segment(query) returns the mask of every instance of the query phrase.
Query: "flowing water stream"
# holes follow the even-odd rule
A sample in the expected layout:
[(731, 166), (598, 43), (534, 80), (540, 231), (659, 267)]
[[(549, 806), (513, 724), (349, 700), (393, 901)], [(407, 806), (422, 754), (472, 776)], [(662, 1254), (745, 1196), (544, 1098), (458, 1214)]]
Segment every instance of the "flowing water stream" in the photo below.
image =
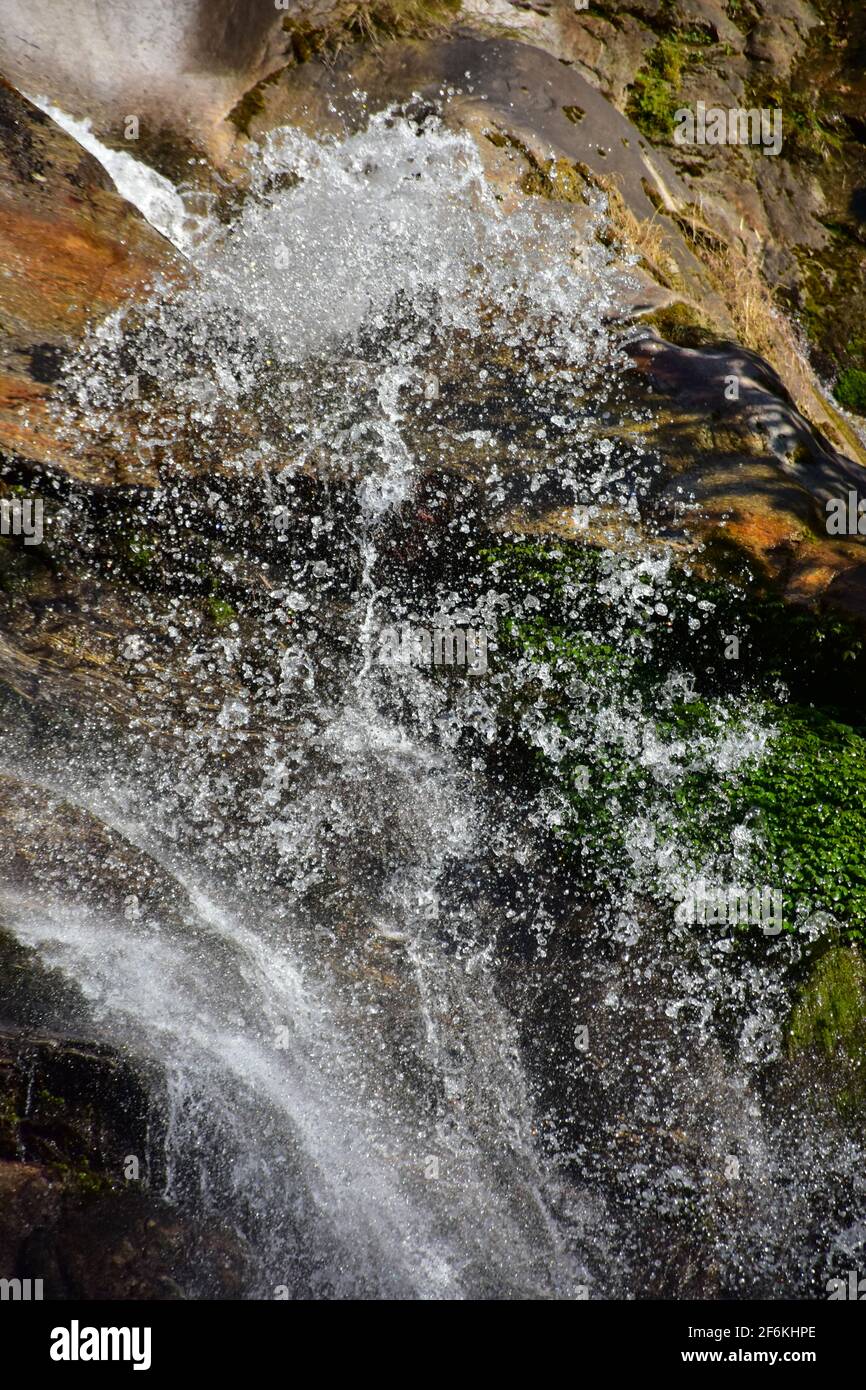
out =
[[(387, 113), (341, 142), (278, 131), (257, 152), (251, 190), (234, 225), (182, 224), (173, 198), (144, 199), (148, 171), (126, 167), (124, 189), (165, 222), (194, 269), (187, 286), (158, 289), (147, 313), (123, 312), (95, 331), (68, 374), (79, 449), (106, 437), (161, 465), (164, 481), (149, 500), (152, 528), (178, 556), (199, 530), (234, 538), (219, 560), (232, 595), (217, 636), (195, 625), (188, 598), (141, 596), (124, 668), (152, 692), (155, 728), (133, 719), (122, 733), (96, 710), (87, 728), (43, 743), (43, 780), (144, 851), (176, 886), (180, 908), (170, 913), (131, 897), (124, 916), (71, 900), (6, 906), (16, 933), (80, 984), (105, 1035), (165, 1070), (164, 1141), (148, 1161), (155, 1181), (187, 1208), (227, 1220), (250, 1252), (249, 1297), (491, 1298), (807, 1291), (833, 1252), (855, 1241), (863, 1205), (860, 1153), (792, 1105), (774, 1109), (757, 1078), (780, 1054), (788, 997), (781, 967), (798, 949), (786, 936), (753, 960), (735, 960), (724, 934), (676, 928), (657, 906), (700, 872), (754, 878), (754, 839), (747, 825), (697, 864), (671, 808), (685, 776), (727, 774), (761, 757), (773, 732), (753, 699), (719, 694), (713, 733), (664, 733), (662, 717), (694, 689), (696, 674), (657, 646), (675, 603), (674, 550), (639, 524), (659, 467), (639, 444), (614, 446), (608, 425), (628, 397), (629, 365), (612, 324), (627, 275), (553, 204), (503, 211), (485, 181), (474, 145), (427, 115)], [(564, 595), (574, 632), (656, 672), (648, 695), (607, 664), (570, 688), (567, 727), (546, 700), (555, 677), (543, 650), (514, 652), (502, 639), (503, 621), (533, 622), (538, 599), (505, 583), (494, 551), (516, 515), (613, 516), (625, 538)], [(613, 785), (604, 812), (620, 832), (616, 851), (587, 824), (578, 860), (559, 852), (566, 805), (555, 789), (514, 773), (502, 710), (526, 748), (591, 779), (616, 761), (639, 775), (638, 811), (625, 812)], [(439, 625), (487, 634), (485, 670), (383, 661), (383, 632)], [(190, 493), (184, 474), (207, 479)]]

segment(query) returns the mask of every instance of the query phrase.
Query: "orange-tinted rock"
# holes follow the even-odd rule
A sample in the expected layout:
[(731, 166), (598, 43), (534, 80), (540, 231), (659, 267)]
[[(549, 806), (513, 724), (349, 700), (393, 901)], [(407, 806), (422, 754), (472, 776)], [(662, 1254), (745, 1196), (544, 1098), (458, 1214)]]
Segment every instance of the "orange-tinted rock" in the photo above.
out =
[(74, 460), (60, 436), (50, 408), (52, 384), (62, 372), (63, 351), (80, 339), (85, 330), (131, 298), (142, 298), (159, 277), (178, 277), (183, 265), (175, 250), (118, 194), (101, 166), (36, 107), (0, 81), (0, 411), (0, 450), (35, 462), (61, 465), (76, 475), (99, 478), (105, 462)]

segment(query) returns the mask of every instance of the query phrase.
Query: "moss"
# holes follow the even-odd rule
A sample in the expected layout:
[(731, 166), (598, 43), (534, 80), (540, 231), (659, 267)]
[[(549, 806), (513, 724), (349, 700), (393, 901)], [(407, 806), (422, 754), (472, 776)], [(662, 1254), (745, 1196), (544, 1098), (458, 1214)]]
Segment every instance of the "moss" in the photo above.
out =
[(527, 147), (511, 135), (495, 129), (490, 129), (485, 132), (487, 140), (497, 148), (514, 150), (528, 166), (520, 185), (522, 192), (528, 195), (573, 203), (586, 203), (586, 186), (597, 182), (584, 165), (561, 158), (539, 161)]
[(744, 105), (770, 109), (779, 108), (783, 111), (784, 134), (781, 155), (790, 162), (802, 162), (810, 165), (826, 160), (839, 152), (843, 144), (833, 112), (823, 106), (823, 93), (816, 89), (798, 90), (792, 86), (772, 83), (748, 89)]
[[(862, 269), (864, 249), (858, 229), (838, 228), (829, 238), (819, 258), (805, 248), (794, 248), (800, 272), (801, 284), (798, 295), (787, 295), (787, 307), (799, 315), (811, 342), (817, 350), (817, 364), (823, 375), (842, 375), (848, 367), (862, 373), (866, 367), (866, 346), (860, 332), (866, 301)], [(856, 390), (856, 376), (842, 386), (842, 392)], [(836, 395), (842, 404), (856, 410), (856, 405), (850, 405), (836, 386)]]
[(521, 189), (525, 194), (541, 196), (556, 201), (574, 203), (586, 203), (587, 179), (578, 166), (563, 158), (552, 159), (541, 163), (536, 162), (524, 151), (530, 162), (531, 167), (521, 182)]
[(687, 55), (678, 38), (661, 38), (649, 54), (644, 67), (636, 74), (627, 105), (627, 113), (642, 132), (651, 140), (665, 142), (673, 138), (675, 113), (680, 105), (678, 92)]
[(697, 46), (710, 46), (714, 42), (712, 34), (708, 28), (702, 28), (695, 24), (683, 29), (678, 30), (678, 38), (683, 42)]
[(823, 23), (810, 31), (805, 50), (789, 78), (782, 81), (778, 73), (753, 65), (754, 82), (746, 88), (744, 106), (779, 107), (783, 111), (784, 135), (780, 158), (792, 166), (795, 178), (804, 186), (820, 189), (820, 196), (810, 198), (815, 217), (823, 204), (820, 220), (828, 234), (818, 255), (812, 245), (788, 246), (800, 264), (798, 282), (783, 293), (786, 308), (803, 323), (813, 348), (813, 363), (820, 378), (832, 378), (845, 367), (866, 368), (866, 360), (848, 347), (848, 339), (858, 338), (866, 309), (866, 291), (862, 271), (864, 240), (862, 217), (857, 212), (856, 190), (862, 187), (865, 169), (863, 136), (864, 126), (849, 84), (849, 71), (861, 70), (865, 26), (859, 7), (833, 4), (820, 4)]
[[(539, 601), (535, 615), (503, 623), (500, 645), (516, 659), (530, 658), (515, 704), (544, 714), (547, 727), (566, 735), (566, 753), (555, 760), (534, 745), (531, 752), (540, 776), (564, 793), (569, 810), (560, 832), (591, 879), (608, 882), (625, 857), (628, 828), (636, 818), (649, 820), (679, 845), (683, 868), (696, 869), (734, 843), (735, 833), (747, 827), (753, 839), (756, 880), (783, 891), (785, 923), (790, 929), (808, 913), (823, 909), (843, 924), (849, 939), (866, 938), (866, 732), (838, 717), (836, 709), (778, 702), (778, 683), (785, 679), (796, 696), (819, 695), (850, 671), (855, 705), (865, 683), (862, 643), (846, 624), (804, 613), (788, 614), (779, 601), (680, 575), (664, 594), (669, 613), (650, 646), (606, 641), (607, 619), (593, 610), (606, 559), (591, 548), (519, 543), (487, 553), (497, 570), (497, 587)], [(571, 715), (578, 690), (582, 713), (588, 702), (654, 723), (654, 737), (671, 773), (656, 785), (643, 766), (619, 745), (589, 746)], [(765, 754), (711, 780), (693, 751), (735, 734), (755, 720), (771, 733)], [(737, 632), (749, 663), (750, 683), (744, 691), (739, 663), (720, 660), (726, 633)], [(676, 668), (689, 671), (693, 694), (676, 702), (660, 698), (665, 679)], [(696, 601), (703, 605), (699, 630), (690, 629)]]
[(266, 79), (248, 90), (228, 113), (226, 119), (231, 122), (242, 135), (250, 136), (250, 125), (253, 119), (265, 111), (265, 103), (261, 88), (271, 79)]
[(673, 7), (667, 12), (661, 11), (652, 25), (661, 36), (648, 54), (630, 89), (626, 112), (645, 135), (655, 142), (671, 142), (674, 133), (675, 113), (683, 105), (681, 91), (684, 75), (690, 67), (706, 60), (708, 48), (715, 44), (710, 27), (696, 23), (683, 27)]
[[(249, 136), (251, 124), (256, 117), (264, 113), (266, 108), (265, 91), (270, 86), (276, 85), (280, 80), (284, 68), (279, 70), (263, 79), (245, 93), (229, 112), (227, 118), (241, 134)], [(297, 50), (295, 54), (297, 61), (304, 61), (309, 57), (313, 56), (315, 51), (310, 43), (306, 43), (304, 58), (297, 59)], [(295, 48), (295, 32), (292, 33), (293, 49)]]
[(759, 834), (767, 878), (783, 886), (787, 921), (794, 922), (798, 907), (831, 912), (854, 937), (866, 937), (866, 736), (817, 710), (793, 706), (770, 709), (778, 727), (767, 756), (740, 781), (727, 789), (732, 820), (750, 821)]
[(0, 1158), (17, 1158), (19, 1146), (19, 1130), (21, 1119), (17, 1112), (14, 1097), (10, 1094), (0, 1094)]
[(695, 348), (717, 341), (718, 336), (707, 317), (694, 306), (679, 299), (672, 304), (643, 317), (641, 321), (656, 328), (661, 336), (668, 341), (680, 346)]
[(236, 619), (237, 615), (235, 609), (225, 600), (215, 596), (207, 598), (206, 607), (209, 616), (216, 626), (221, 627), (226, 625)]
[(841, 1117), (861, 1133), (866, 1105), (866, 965), (859, 947), (842, 945), (834, 941), (812, 960), (805, 980), (800, 987), (786, 1027), (785, 1039), (788, 1056), (793, 1060), (801, 1056), (824, 1062), (825, 1072), (821, 1083)]
[(831, 1058), (844, 1051), (853, 1060), (866, 1059), (866, 965), (858, 948), (836, 945), (826, 950), (816, 961), (792, 1011), (787, 1031), (787, 1045), (790, 1056), (794, 1056), (808, 1047), (818, 1047)]
[(116, 1190), (116, 1184), (113, 1176), (107, 1173), (94, 1171), (86, 1157), (74, 1166), (64, 1162), (51, 1164), (53, 1170), (71, 1196), (81, 1198), (96, 1198)]
[(845, 407), (859, 414), (866, 415), (866, 371), (852, 367), (847, 367), (840, 372), (834, 389), (834, 393), (838, 401)]
[(642, 132), (651, 140), (661, 142), (669, 141), (673, 137), (675, 112), (678, 104), (669, 83), (653, 72), (636, 74), (627, 105), (627, 113)]
[(59, 1119), (66, 1113), (66, 1103), (64, 1099), (43, 1088), (38, 1091), (35, 1100), (41, 1119)]
[(137, 531), (130, 537), (126, 550), (126, 558), (135, 571), (145, 570), (150, 567), (157, 555), (157, 541), (155, 536)]
[[(784, 681), (794, 702), (822, 707), (843, 723), (858, 724), (866, 703), (866, 644), (860, 630), (843, 616), (790, 606), (768, 585), (754, 580), (755, 558), (726, 536), (714, 543), (712, 562), (713, 580), (679, 572), (672, 579), (672, 611), (654, 639), (655, 664), (687, 664), (703, 679), (702, 689), (735, 693), (743, 688), (739, 674), (727, 683), (718, 665), (711, 680), (708, 673), (724, 633), (739, 631), (755, 689), (767, 691)], [(546, 624), (559, 628), (568, 624), (571, 612), (565, 594), (570, 586), (590, 586), (600, 578), (602, 559), (599, 552), (579, 544), (527, 541), (505, 543), (483, 553), (487, 564), (496, 564), (503, 584), (519, 593), (525, 586), (538, 597)], [(690, 627), (692, 608), (687, 593), (706, 605), (698, 632)]]

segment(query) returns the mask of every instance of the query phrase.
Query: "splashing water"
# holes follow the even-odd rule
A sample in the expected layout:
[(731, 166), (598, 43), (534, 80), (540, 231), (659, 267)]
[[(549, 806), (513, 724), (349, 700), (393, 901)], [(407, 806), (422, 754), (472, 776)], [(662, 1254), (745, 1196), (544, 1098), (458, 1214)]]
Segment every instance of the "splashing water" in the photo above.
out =
[[(342, 142), (277, 131), (257, 152), (248, 199), (234, 225), (188, 241), (174, 196), (135, 200), (191, 257), (190, 281), (101, 324), (71, 368), (67, 414), (82, 454), (106, 437), (161, 478), (145, 506), (175, 580), (198, 533), (226, 541), (220, 572), (235, 584), (231, 622), (217, 639), (194, 621), (186, 591), (140, 609), (141, 649), (130, 647), (129, 676), (147, 681), (171, 750), (138, 725), (107, 736), (93, 715), (93, 753), (53, 750), (53, 783), (159, 863), (183, 893), (179, 916), (148, 910), (126, 922), (68, 901), (13, 909), (14, 930), (79, 983), (108, 1036), (163, 1066), (167, 1080), (167, 1194), (197, 1210), (227, 1214), (254, 1255), (248, 1294), (332, 1297), (569, 1297), (645, 1291), (671, 1252), (680, 1289), (702, 1287), (691, 1265), (712, 1266), (723, 1288), (781, 1288), (783, 1262), (815, 1207), (809, 1183), (782, 1197), (777, 1179), (794, 1162), (829, 1161), (821, 1134), (785, 1135), (763, 1108), (755, 1076), (778, 1053), (785, 996), (775, 958), (732, 969), (723, 944), (660, 931), (657, 904), (693, 873), (736, 872), (749, 857), (748, 832), (718, 848), (718, 865), (693, 859), (671, 807), (686, 777), (740, 769), (761, 757), (770, 735), (756, 707), (720, 699), (714, 726), (686, 739), (663, 724), (691, 689), (691, 674), (670, 663), (646, 695), (628, 678), (637, 664), (651, 665), (674, 586), (672, 552), (640, 528), (655, 465), (636, 443), (613, 454), (606, 421), (628, 383), (628, 363), (608, 325), (625, 281), (604, 247), (559, 208), (530, 201), (505, 215), (485, 180), (474, 143), (436, 122), (387, 113)], [(565, 594), (570, 626), (599, 657), (568, 684), (565, 722), (547, 699), (558, 678), (549, 646), (496, 644), (504, 621), (530, 632), (539, 607), (530, 586), (509, 590), (493, 553), (514, 524), (583, 507), (603, 507), (623, 524), (628, 542)], [(604, 809), (620, 837), (597, 845), (584, 825), (581, 869), (565, 868), (557, 837), (569, 814), (562, 793), (501, 771), (503, 709), (511, 709), (523, 746), (589, 778), (637, 768), (641, 811), (627, 823), (615, 778)], [(492, 665), (485, 679), (380, 661), (382, 630), (438, 622), (490, 632)], [(756, 1177), (734, 1198), (720, 1197), (714, 1172), (735, 1151)], [(600, 1060), (589, 1074), (574, 1031), (589, 1023)], [(833, 1170), (842, 1184), (856, 1156), (836, 1151)], [(732, 1045), (716, 1022), (734, 1009), (739, 1021)], [(141, 388), (129, 401), (129, 361)]]

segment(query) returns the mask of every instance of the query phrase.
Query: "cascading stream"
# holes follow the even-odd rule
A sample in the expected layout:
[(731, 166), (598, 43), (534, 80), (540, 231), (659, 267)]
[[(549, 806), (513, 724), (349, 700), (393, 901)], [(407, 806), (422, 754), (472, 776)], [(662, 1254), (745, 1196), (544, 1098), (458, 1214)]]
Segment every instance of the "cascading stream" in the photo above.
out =
[[(166, 1194), (193, 1210), (226, 1217), (250, 1252), (249, 1296), (427, 1298), (607, 1296), (645, 1288), (641, 1259), (665, 1259), (646, 1233), (657, 1213), (696, 1236), (735, 1286), (749, 1241), (757, 1282), (777, 1278), (786, 1242), (811, 1219), (815, 1182), (784, 1198), (757, 1182), (726, 1210), (713, 1174), (738, 1142), (765, 1174), (805, 1154), (826, 1164), (831, 1138), (785, 1136), (762, 1110), (754, 1076), (778, 1051), (786, 996), (771, 958), (734, 973), (719, 942), (661, 932), (658, 905), (698, 872), (736, 873), (754, 861), (748, 832), (697, 864), (671, 814), (673, 794), (695, 770), (732, 772), (762, 756), (771, 733), (750, 700), (719, 699), (713, 733), (663, 734), (660, 719), (691, 691), (691, 673), (673, 662), (644, 700), (626, 677), (634, 664), (653, 664), (674, 591), (671, 548), (638, 533), (655, 466), (639, 447), (615, 456), (606, 426), (628, 366), (606, 324), (623, 279), (591, 237), (577, 251), (573, 226), (554, 205), (503, 213), (485, 182), (474, 144), (437, 123), (387, 113), (341, 143), (277, 131), (258, 152), (250, 194), (235, 226), (185, 243), (196, 278), (102, 324), (72, 367), (68, 410), (84, 453), (94, 437), (130, 440), (165, 467), (152, 521), (179, 554), (195, 527), (220, 528), (252, 492), (275, 559), (254, 570), (263, 592), (215, 638), (186, 637), (184, 598), (148, 605), (129, 671), (151, 680), (150, 649), (165, 663), (164, 746), (141, 727), (107, 733), (94, 714), (93, 752), (47, 744), (43, 779), (150, 855), (177, 886), (184, 907), (173, 916), (133, 902), (124, 920), (74, 902), (6, 903), (13, 930), (81, 986), (105, 1035), (166, 1071)], [(511, 590), (471, 547), (473, 530), (496, 542), (518, 510), (533, 510), (604, 509), (621, 520), (631, 539), (568, 597), (570, 622), (598, 664), (569, 689), (568, 727), (545, 704), (555, 679), (549, 650), (512, 651), (501, 639), (503, 620), (531, 625), (538, 607), (530, 586)], [(564, 800), (548, 789), (492, 776), (503, 709), (517, 709), (522, 744), (591, 781), (618, 761), (639, 775), (639, 814), (625, 821), (615, 780), (604, 805), (625, 846), (598, 850), (585, 824), (581, 871), (563, 869)], [(431, 629), (437, 622), (490, 635), (489, 670), (443, 672), (381, 659), (385, 631)], [(600, 1062), (588, 1081), (575, 1031), (587, 1022), (622, 1072), (613, 1085)], [(734, 1045), (723, 1044), (715, 1018), (736, 1006), (741, 1021)], [(189, 501), (184, 472), (221, 479)], [(436, 562), (419, 555), (417, 537), (438, 527)], [(849, 1151), (834, 1159), (840, 1183), (857, 1163)], [(554, 1004), (561, 1033), (545, 1054)], [(141, 391), (127, 392), (131, 359)], [(695, 1177), (693, 1140), (707, 1171)], [(236, 558), (222, 572), (240, 584)]]

